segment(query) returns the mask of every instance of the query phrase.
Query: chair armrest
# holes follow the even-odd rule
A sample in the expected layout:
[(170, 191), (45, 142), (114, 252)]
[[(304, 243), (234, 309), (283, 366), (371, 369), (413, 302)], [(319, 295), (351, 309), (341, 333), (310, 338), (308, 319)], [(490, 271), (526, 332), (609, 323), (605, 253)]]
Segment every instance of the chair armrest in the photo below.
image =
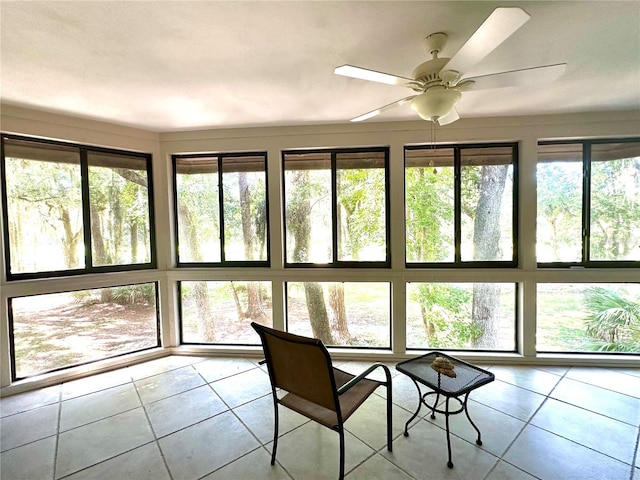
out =
[(372, 365), (364, 371), (356, 376), (340, 387), (337, 390), (338, 395), (341, 395), (350, 389), (372, 372), (379, 367), (382, 367), (385, 373), (386, 378), (386, 382), (382, 382), (388, 386), (391, 386), (391, 376), (389, 368), (385, 365), (381, 363), (377, 363)]

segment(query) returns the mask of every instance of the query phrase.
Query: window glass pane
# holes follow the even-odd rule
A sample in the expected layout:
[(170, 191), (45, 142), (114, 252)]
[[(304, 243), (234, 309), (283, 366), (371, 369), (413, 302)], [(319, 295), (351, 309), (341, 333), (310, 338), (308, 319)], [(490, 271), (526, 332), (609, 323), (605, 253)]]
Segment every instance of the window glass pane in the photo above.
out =
[(260, 340), (250, 325), (252, 321), (271, 327), (272, 319), (271, 283), (258, 281), (181, 281), (180, 285), (182, 343), (206, 343), (252, 345), (260, 345)]
[(512, 147), (487, 147), (483, 148), (461, 148), (461, 261), (490, 261), (511, 260), (513, 256), (513, 152)]
[(224, 206), (225, 260), (236, 261), (267, 260), (266, 166), (265, 156), (258, 157), (225, 157), (222, 164), (223, 176)]
[(454, 150), (449, 148), (427, 148), (405, 150), (405, 192), (406, 262), (453, 262), (455, 249), (454, 236)]
[(591, 157), (590, 251), (590, 260), (607, 260), (612, 261), (631, 260), (640, 261), (640, 153), (640, 143), (592, 144)]
[(23, 378), (53, 370), (159, 346), (159, 335), (156, 302), (156, 283), (146, 283), (134, 285), (14, 298), (10, 299), (11, 304), (13, 331), (13, 342), (16, 378)]
[(382, 348), (391, 348), (390, 335), (390, 283), (328, 282), (288, 282), (286, 286), (287, 294), (287, 321), (288, 331), (295, 334), (320, 338), (325, 345)]
[(536, 253), (538, 262), (578, 262), (582, 260), (582, 204), (583, 190), (582, 183), (583, 175), (582, 144), (538, 145), (538, 159), (536, 175), (537, 191), (537, 216)]
[(407, 288), (407, 347), (419, 349), (435, 348), (448, 349), (514, 351), (516, 347), (515, 342), (515, 314), (516, 288), (515, 284), (499, 283), (408, 283)]
[(337, 217), (338, 261), (383, 261), (387, 260), (386, 243), (386, 215), (385, 156), (384, 152), (353, 152), (336, 154), (337, 184)]
[(139, 157), (89, 152), (88, 157), (89, 183), (89, 196), (91, 223), (92, 255), (93, 266), (137, 264), (150, 262), (150, 238), (149, 197), (146, 159)]
[(80, 157), (78, 148), (8, 139), (4, 142), (7, 206), (10, 258), (9, 272), (13, 274), (68, 270), (85, 268), (82, 208)]
[(538, 352), (596, 352), (640, 353), (640, 283), (630, 284), (568, 284), (548, 283), (537, 285), (537, 329), (536, 336)]
[(218, 157), (200, 157), (196, 158), (176, 158), (176, 193), (178, 228), (179, 256), (179, 262), (221, 262), (219, 204), (218, 165)]
[(293, 154), (287, 153), (284, 157), (286, 252), (286, 263), (312, 263), (325, 264), (333, 261), (332, 237), (331, 174), (331, 153), (315, 153)]

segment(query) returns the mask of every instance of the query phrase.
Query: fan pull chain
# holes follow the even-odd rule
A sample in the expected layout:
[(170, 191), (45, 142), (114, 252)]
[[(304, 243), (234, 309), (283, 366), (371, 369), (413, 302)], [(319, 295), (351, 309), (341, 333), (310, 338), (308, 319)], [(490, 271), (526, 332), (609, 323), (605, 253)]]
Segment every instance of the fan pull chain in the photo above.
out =
[(432, 156), (430, 161), (429, 164), (430, 167), (433, 167), (433, 173), (437, 175), (437, 167), (435, 167), (433, 157), (434, 153), (435, 155), (436, 141), (436, 130), (435, 121), (431, 121), (431, 142)]

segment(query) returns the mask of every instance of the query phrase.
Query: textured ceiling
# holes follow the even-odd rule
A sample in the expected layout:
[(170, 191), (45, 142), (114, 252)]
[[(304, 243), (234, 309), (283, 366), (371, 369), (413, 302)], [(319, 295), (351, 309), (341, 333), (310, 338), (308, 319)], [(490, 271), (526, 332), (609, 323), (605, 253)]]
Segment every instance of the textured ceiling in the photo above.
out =
[[(414, 68), (429, 57), (422, 47), (422, 38), (433, 32), (446, 32), (450, 38), (441, 56), (450, 57), (497, 6), (520, 6), (532, 19), (468, 73), (472, 76), (549, 64), (568, 63), (566, 74), (551, 84), (466, 92), (457, 107), (461, 117), (543, 114), (588, 111), (640, 109), (640, 1), (459, 2), (343, 1), (294, 2), (186, 1), (75, 1), (0, 1), (1, 99), (4, 103), (69, 114), (160, 131), (229, 127), (339, 123), (412, 93), (408, 89), (333, 75), (333, 68), (346, 63), (408, 77)], [(413, 120), (418, 118), (406, 104), (369, 121)]]

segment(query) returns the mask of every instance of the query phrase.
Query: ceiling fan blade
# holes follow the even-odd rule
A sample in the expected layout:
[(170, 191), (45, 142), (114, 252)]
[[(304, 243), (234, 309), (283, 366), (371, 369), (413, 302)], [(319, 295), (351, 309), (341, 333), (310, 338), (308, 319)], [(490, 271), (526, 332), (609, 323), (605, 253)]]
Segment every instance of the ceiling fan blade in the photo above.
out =
[(392, 85), (404, 86), (408, 83), (414, 80), (407, 78), (385, 73), (349, 65), (343, 65), (334, 69), (334, 74), (371, 81)]
[(508, 87), (526, 85), (534, 85), (541, 83), (552, 82), (561, 76), (566, 71), (566, 63), (524, 69), (482, 76), (466, 78), (464, 80), (469, 80), (474, 82), (470, 89), (474, 90)]
[(378, 115), (383, 112), (390, 109), (403, 105), (413, 99), (417, 95), (412, 95), (402, 99), (369, 112), (354, 118), (349, 121), (356, 122), (363, 121)]
[(491, 14), (444, 67), (442, 71), (452, 70), (463, 74), (469, 70), (491, 52), (529, 20), (530, 16), (525, 11), (517, 7), (506, 8), (502, 7), (494, 10)]
[(449, 113), (437, 119), (437, 123), (441, 126), (447, 125), (454, 122), (460, 118), (460, 117), (455, 106), (454, 106)]

